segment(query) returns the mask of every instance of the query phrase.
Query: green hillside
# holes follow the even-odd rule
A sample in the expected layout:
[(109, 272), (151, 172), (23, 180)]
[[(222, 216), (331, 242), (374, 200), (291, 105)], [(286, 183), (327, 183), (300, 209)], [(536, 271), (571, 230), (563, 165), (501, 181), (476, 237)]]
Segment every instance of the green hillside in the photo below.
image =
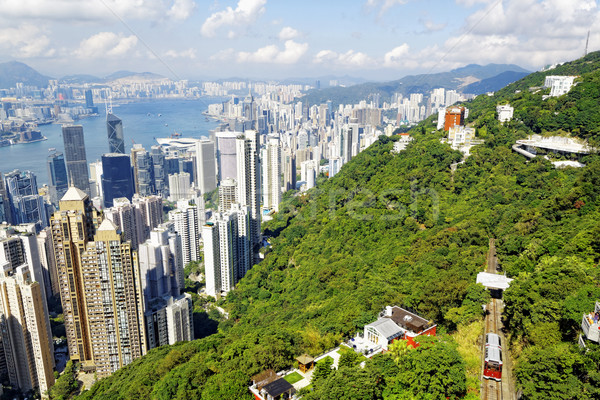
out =
[[(221, 305), (229, 311), (230, 319), (219, 324), (218, 333), (198, 341), (157, 348), (79, 396), (85, 399), (251, 399), (246, 387), (249, 377), (267, 368), (284, 369), (293, 364), (294, 357), (304, 352), (317, 356), (372, 320), (386, 304), (408, 305), (439, 324), (438, 340), (425, 341), (419, 350), (404, 352), (397, 350), (367, 362), (364, 370), (351, 361), (315, 382), (307, 399), (398, 399), (479, 398), (477, 378), (466, 374), (464, 360), (449, 332), (482, 318), (481, 305), (487, 300), (482, 288), (474, 283), (476, 274), (485, 269), (488, 238), (495, 237), (501, 265), (515, 281), (505, 295), (505, 315), (516, 363), (517, 384), (526, 399), (600, 399), (600, 348), (591, 344), (586, 354), (576, 346), (582, 312), (592, 310), (594, 300), (600, 299), (600, 207), (600, 157), (592, 155), (584, 157), (585, 169), (556, 169), (542, 157), (529, 161), (510, 150), (515, 139), (535, 130), (524, 121), (531, 107), (548, 107), (539, 94), (529, 94), (528, 87), (543, 84), (543, 73), (534, 73), (491, 97), (480, 96), (468, 105), (472, 111), (470, 119), (487, 142), (471, 150), (472, 155), (452, 173), (450, 165), (461, 159), (461, 154), (440, 143), (430, 119), (413, 131), (415, 139), (402, 154), (391, 154), (394, 139), (382, 138), (346, 165), (339, 174), (300, 197), (288, 196), (276, 218), (265, 226), (268, 233), (274, 234), (273, 247), (263, 262), (255, 266)], [(595, 115), (585, 102), (592, 97), (599, 56), (596, 52), (585, 59), (564, 65), (547, 74), (567, 73), (581, 75), (581, 83), (567, 96), (556, 99), (556, 111), (577, 108)], [(522, 120), (503, 126), (494, 122), (495, 105), (507, 100), (517, 107), (515, 112)], [(581, 121), (575, 133), (585, 136), (594, 130)], [(563, 111), (557, 111), (550, 120), (559, 120)]]

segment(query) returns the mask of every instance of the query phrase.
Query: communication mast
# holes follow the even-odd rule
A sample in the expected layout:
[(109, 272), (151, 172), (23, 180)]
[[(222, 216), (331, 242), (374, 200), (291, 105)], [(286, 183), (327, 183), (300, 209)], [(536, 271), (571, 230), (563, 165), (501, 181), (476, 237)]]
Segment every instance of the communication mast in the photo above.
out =
[(586, 42), (584, 54), (584, 57), (587, 56), (588, 52), (589, 39), (590, 35), (590, 31), (588, 29), (588, 32)]

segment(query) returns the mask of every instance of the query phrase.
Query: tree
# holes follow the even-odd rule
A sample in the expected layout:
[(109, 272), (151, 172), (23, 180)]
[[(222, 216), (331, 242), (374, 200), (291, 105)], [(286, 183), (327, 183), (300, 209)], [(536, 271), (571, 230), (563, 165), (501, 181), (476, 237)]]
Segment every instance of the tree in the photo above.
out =
[(332, 374), (332, 367), (334, 360), (330, 357), (326, 357), (326, 358), (318, 362), (317, 363), (314, 371), (312, 377), (311, 383), (316, 386), (318, 385)]
[(66, 365), (65, 369), (55, 383), (50, 389), (48, 394), (51, 400), (66, 400), (71, 398), (79, 391), (80, 383), (77, 379), (77, 375), (78, 365), (69, 360)]

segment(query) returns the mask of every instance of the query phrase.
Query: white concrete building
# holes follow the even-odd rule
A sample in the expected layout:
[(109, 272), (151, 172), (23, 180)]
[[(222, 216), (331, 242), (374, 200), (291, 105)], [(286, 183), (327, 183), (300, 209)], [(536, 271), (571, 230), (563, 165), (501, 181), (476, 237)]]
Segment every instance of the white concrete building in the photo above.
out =
[(277, 212), (282, 199), (281, 168), (281, 149), (278, 137), (268, 137), (266, 148), (262, 150), (263, 182), (263, 207)]
[(498, 115), (498, 120), (502, 123), (506, 122), (511, 121), (515, 109), (508, 104), (505, 105), (499, 105), (496, 107), (496, 111)]
[(190, 174), (186, 172), (172, 174), (168, 176), (169, 184), (169, 199), (172, 201), (178, 201), (189, 197), (191, 186)]
[(196, 160), (196, 168), (197, 178), (196, 187), (200, 190), (202, 194), (215, 190), (217, 186), (216, 176), (215, 143), (209, 140), (200, 140), (195, 144)]
[(546, 76), (544, 86), (546, 88), (551, 88), (549, 97), (557, 97), (565, 94), (569, 92), (572, 87), (574, 82), (575, 76)]
[(199, 211), (197, 205), (191, 205), (185, 200), (177, 203), (177, 209), (169, 211), (169, 221), (174, 222), (174, 229), (179, 235), (181, 239), (182, 256), (184, 267), (191, 261), (198, 261), (200, 258), (200, 249), (199, 251), (200, 238)]
[(251, 234), (251, 221), (249, 208), (235, 203), (227, 213), (215, 213), (209, 222), (204, 225), (202, 232), (204, 243), (204, 255), (206, 282), (206, 293), (214, 297), (229, 292), (251, 267), (253, 263), (253, 258), (251, 244), (249, 238)]

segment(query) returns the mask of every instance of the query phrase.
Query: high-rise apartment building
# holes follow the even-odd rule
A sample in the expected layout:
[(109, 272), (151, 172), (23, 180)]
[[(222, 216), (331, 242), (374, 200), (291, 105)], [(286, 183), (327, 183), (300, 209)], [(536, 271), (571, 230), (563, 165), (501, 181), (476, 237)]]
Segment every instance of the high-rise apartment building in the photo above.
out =
[(296, 188), (297, 173), (296, 166), (296, 157), (294, 152), (289, 147), (285, 147), (282, 153), (283, 181), (283, 187), (285, 191), (297, 189)]
[(263, 169), (263, 207), (277, 212), (282, 199), (281, 168), (281, 150), (279, 140), (277, 137), (270, 137), (267, 142), (266, 147), (263, 151), (263, 159), (262, 163)]
[(210, 192), (217, 188), (216, 175), (215, 146), (214, 141), (206, 140), (200, 140), (195, 144), (196, 156), (196, 164), (197, 176), (196, 187), (200, 190), (202, 194)]
[(59, 152), (54, 152), (48, 156), (47, 161), (50, 200), (53, 205), (58, 206), (58, 202), (66, 192), (68, 188), (68, 178), (63, 154)]
[(230, 178), (227, 178), (220, 183), (219, 188), (219, 203), (218, 207), (220, 212), (225, 212), (230, 209), (232, 204), (236, 203), (236, 181)]
[(143, 243), (147, 239), (145, 235), (146, 230), (139, 210), (126, 198), (115, 198), (113, 201), (113, 206), (104, 210), (104, 218), (110, 220), (122, 233), (124, 241), (131, 241), (132, 249), (137, 250), (139, 243)]
[(211, 296), (216, 297), (226, 293), (233, 289), (236, 283), (243, 277), (253, 264), (253, 256), (250, 238), (251, 232), (251, 225), (250, 210), (248, 206), (242, 206), (235, 203), (228, 212), (214, 214), (210, 221), (203, 226), (202, 233), (204, 244), (204, 254), (206, 285), (206, 293)]
[(75, 361), (83, 363), (87, 366), (93, 365), (92, 350), (90, 346), (90, 334), (85, 302), (82, 263), (82, 254), (86, 247), (87, 243), (93, 239), (101, 217), (93, 207), (88, 195), (72, 185), (59, 203), (59, 209), (51, 219), (52, 238), (56, 264), (58, 273), (61, 299), (70, 358)]
[(150, 349), (164, 345), (171, 345), (181, 341), (188, 341), (194, 339), (193, 315), (193, 308), (191, 296), (188, 292), (176, 297), (170, 297), (158, 298), (150, 302), (145, 313), (146, 322), (147, 342), (148, 349)]
[(236, 142), (239, 132), (216, 132), (216, 151), (218, 171), (218, 180), (222, 181), (227, 178), (237, 179), (237, 167)]
[(250, 206), (250, 236), (251, 246), (257, 253), (261, 238), (260, 227), (261, 222), (260, 205), (260, 165), (258, 151), (259, 153), (259, 136), (257, 131), (247, 131), (237, 136), (236, 143), (237, 171), (237, 202), (244, 206)]
[(107, 376), (145, 354), (146, 349), (143, 319), (143, 306), (142, 297), (139, 291), (139, 273), (137, 265), (137, 254), (132, 250), (130, 242), (124, 242), (116, 227), (110, 220), (105, 219), (96, 230), (93, 241), (89, 241), (81, 257), (81, 266), (85, 304), (89, 333), (89, 345), (93, 367), (99, 377)]
[(113, 199), (124, 197), (131, 200), (134, 193), (133, 179), (131, 170), (130, 159), (128, 155), (117, 153), (102, 154), (102, 168), (103, 172), (102, 179), (102, 184), (104, 199), (104, 207), (112, 207), (113, 203)]
[(107, 130), (109, 146), (109, 153), (117, 153), (124, 154), (125, 152), (124, 140), (122, 120), (113, 114), (108, 112), (107, 117)]
[(47, 299), (54, 295), (59, 295), (60, 291), (59, 288), (58, 273), (54, 253), (51, 231), (51, 227), (46, 227), (38, 233), (37, 237), (38, 251), (43, 273), (44, 283)]
[(79, 125), (63, 125), (62, 132), (65, 152), (64, 152), (68, 174), (70, 184), (82, 190), (89, 195), (90, 191), (89, 176), (84, 138), (83, 127)]
[(175, 231), (179, 234), (181, 241), (183, 260), (185, 266), (191, 261), (198, 261), (200, 258), (200, 252), (199, 248), (200, 240), (200, 222), (201, 216), (198, 214), (205, 211), (199, 209), (198, 205), (190, 205), (186, 199), (177, 203), (177, 209), (169, 211), (169, 221), (173, 221)]
[(41, 394), (45, 392), (54, 384), (54, 362), (53, 345), (48, 314), (45, 305), (45, 299), (39, 282), (34, 281), (27, 264), (15, 268), (8, 261), (0, 264), (0, 332), (2, 340), (0, 346), (2, 347), (9, 383), (24, 392), (37, 388)]
[(151, 231), (163, 222), (163, 201), (161, 197), (157, 195), (141, 197), (137, 195), (133, 195), (132, 204), (139, 210), (139, 214), (141, 217), (142, 223), (139, 225), (143, 226), (144, 230), (142, 237), (146, 240), (148, 238)]
[(165, 156), (160, 146), (151, 146), (151, 154), (152, 162), (154, 170), (154, 182), (155, 186), (156, 194), (166, 197), (168, 196), (168, 176), (165, 169)]
[(168, 176), (169, 184), (169, 199), (172, 201), (177, 201), (189, 198), (191, 189), (190, 174), (186, 172), (172, 174)]

